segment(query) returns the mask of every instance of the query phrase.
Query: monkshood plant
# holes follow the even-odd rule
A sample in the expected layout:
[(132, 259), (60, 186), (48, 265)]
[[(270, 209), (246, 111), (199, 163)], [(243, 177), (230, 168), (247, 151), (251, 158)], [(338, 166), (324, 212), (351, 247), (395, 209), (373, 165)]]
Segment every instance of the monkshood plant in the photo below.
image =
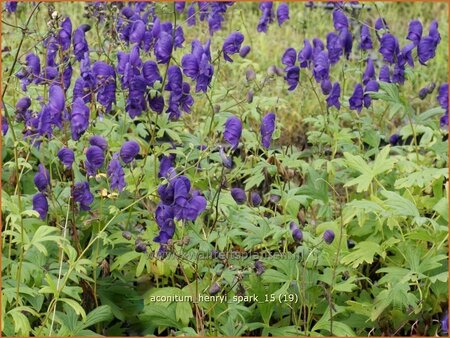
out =
[(2, 9), (2, 333), (9, 336), (151, 335), (276, 336), (448, 335), (448, 140), (448, 34), (445, 4), (333, 2), (326, 3), (138, 2), (43, 3), (37, 2), (6, 2)]

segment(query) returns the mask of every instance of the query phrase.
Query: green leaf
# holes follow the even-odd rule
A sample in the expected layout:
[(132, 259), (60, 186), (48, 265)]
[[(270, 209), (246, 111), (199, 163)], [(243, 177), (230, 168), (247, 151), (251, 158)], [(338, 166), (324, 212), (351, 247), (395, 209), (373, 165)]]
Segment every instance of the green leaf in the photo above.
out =
[(13, 319), (14, 325), (14, 332), (17, 333), (22, 336), (29, 336), (30, 330), (31, 332), (31, 327), (28, 318), (22, 313), (20, 308), (15, 308), (8, 312), (8, 315)]
[(356, 278), (355, 276), (351, 276), (345, 281), (341, 283), (336, 284), (333, 288), (333, 291), (342, 292), (351, 292), (358, 286), (353, 282), (357, 279)]
[(77, 314), (82, 316), (83, 319), (86, 319), (86, 315), (85, 311), (78, 302), (72, 299), (66, 298), (60, 298), (59, 301), (63, 302), (69, 305)]
[(143, 254), (135, 251), (130, 251), (122, 255), (117, 257), (117, 258), (111, 265), (110, 270), (113, 271), (117, 269), (122, 269), (126, 264), (142, 255)]
[(448, 177), (448, 168), (429, 168), (423, 167), (425, 168), (421, 168), (405, 177), (397, 179), (395, 183), (395, 189), (408, 188), (416, 186), (422, 188), (431, 185), (435, 181), (443, 177)]
[(372, 181), (373, 177), (371, 174), (363, 174), (356, 178), (351, 180), (344, 185), (344, 187), (349, 187), (354, 185), (358, 185), (357, 186), (356, 190), (358, 193), (367, 191)]
[(443, 272), (436, 275), (429, 277), (429, 280), (433, 283), (434, 283), (438, 280), (444, 283), (447, 283), (448, 279), (448, 274), (447, 272)]
[(393, 212), (396, 216), (406, 216), (419, 217), (420, 215), (418, 210), (416, 206), (409, 200), (399, 195), (398, 193), (390, 191), (382, 191), (381, 194), (388, 199), (385, 200), (386, 207)]
[(179, 320), (184, 326), (188, 326), (190, 318), (194, 318), (191, 305), (189, 302), (178, 302), (176, 305), (176, 320)]
[(372, 171), (372, 176), (376, 176), (392, 169), (395, 162), (395, 160), (393, 159), (389, 159), (387, 158), (390, 151), (390, 146), (385, 146), (380, 152), (376, 157), (376, 158), (373, 164)]
[(448, 221), (448, 201), (447, 197), (443, 197), (445, 198), (440, 199), (438, 203), (433, 207), (433, 210), (437, 212), (447, 223)]
[(111, 320), (113, 316), (110, 306), (106, 305), (102, 305), (96, 308), (88, 314), (87, 314), (86, 318), (83, 323), (83, 329), (89, 328), (89, 327), (98, 323)]
[(47, 256), (48, 252), (46, 247), (41, 243), (49, 241), (58, 242), (62, 240), (63, 238), (59, 236), (51, 235), (59, 232), (58, 228), (42, 225), (35, 232), (33, 237), (30, 242), (25, 247), (25, 252), (32, 246), (33, 246), (45, 255)]
[(284, 283), (289, 280), (288, 276), (276, 270), (271, 269), (267, 269), (269, 270), (266, 270), (262, 276), (263, 276), (263, 280), (269, 283)]
[(176, 320), (176, 316), (175, 311), (171, 308), (167, 308), (163, 306), (155, 304), (151, 304), (145, 307), (143, 314), (138, 316), (145, 320), (150, 320), (160, 327), (168, 327), (180, 329), (183, 327), (180, 322)]
[(351, 168), (363, 174), (370, 174), (371, 170), (370, 166), (366, 163), (362, 157), (358, 155), (356, 156), (351, 154), (347, 152), (344, 152), (343, 154), (346, 160), (347, 165)]
[(381, 254), (381, 249), (380, 245), (374, 242), (368, 241), (364, 241), (359, 243), (358, 243), (352, 251), (341, 259), (341, 263), (347, 265), (353, 264), (352, 265), (353, 268), (357, 268), (361, 263), (365, 262), (370, 264), (373, 263), (374, 256), (377, 254)]

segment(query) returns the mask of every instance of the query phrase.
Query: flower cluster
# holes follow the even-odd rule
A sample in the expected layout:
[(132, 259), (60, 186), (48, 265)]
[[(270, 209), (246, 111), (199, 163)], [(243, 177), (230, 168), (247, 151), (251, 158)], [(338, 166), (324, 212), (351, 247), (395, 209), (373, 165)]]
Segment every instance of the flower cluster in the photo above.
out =
[(159, 18), (155, 15), (154, 4), (140, 3), (136, 3), (134, 6), (131, 4), (122, 8), (121, 13), (117, 22), (117, 30), (121, 39), (130, 44), (133, 44), (146, 52), (153, 51), (155, 57), (158, 63), (165, 64), (169, 63), (173, 50), (177, 48), (181, 48), (184, 41), (184, 34), (181, 26), (174, 27), (170, 21), (165, 22), (161, 22)]
[(147, 104), (146, 95), (149, 88), (152, 88), (156, 81), (162, 81), (157, 64), (153, 61), (147, 61), (143, 63), (140, 57), (140, 48), (135, 45), (129, 54), (119, 51), (117, 55), (118, 61), (117, 68), (117, 72), (120, 76), (122, 88), (128, 91), (125, 108), (131, 118), (134, 118), (141, 115), (143, 111), (147, 110), (148, 105), (159, 114), (164, 103), (159, 103), (158, 100), (163, 100), (162, 96), (156, 96), (150, 99)]
[(233, 62), (229, 55), (235, 54), (240, 52), (242, 43), (243, 43), (244, 37), (242, 33), (238, 32), (233, 32), (225, 39), (223, 45), (222, 49), (223, 55), (225, 60), (229, 62)]
[(214, 73), (214, 69), (211, 63), (211, 57), (210, 46), (211, 40), (208, 40), (205, 45), (202, 45), (200, 41), (196, 39), (192, 41), (192, 46), (191, 53), (183, 56), (181, 63), (183, 69), (183, 73), (190, 78), (196, 82), (196, 92), (206, 92), (208, 87), (210, 84)]
[[(348, 60), (351, 55), (353, 44), (353, 35), (351, 31), (351, 22), (340, 6), (332, 11), (332, 17), (335, 31), (327, 34), (326, 41), (326, 50), (324, 43), (318, 38), (313, 39), (312, 46), (308, 39), (304, 39), (304, 47), (297, 53), (293, 47), (287, 48), (281, 59), (282, 64), (285, 65), (285, 79), (289, 85), (288, 90), (292, 91), (298, 86), (300, 74), (300, 68), (312, 68), (312, 74), (317, 83), (319, 83), (323, 94), (327, 96), (326, 100), (328, 109), (333, 106), (340, 110), (341, 87), (338, 82), (332, 83), (330, 79), (330, 72), (331, 66), (336, 65), (344, 55)], [(409, 25), (409, 30), (406, 38), (412, 42), (401, 49), (397, 38), (389, 32), (389, 28), (384, 18), (378, 18), (375, 23), (375, 30), (380, 38), (380, 46), (378, 51), (381, 55), (384, 63), (379, 70), (379, 81), (403, 84), (405, 80), (405, 66), (414, 67), (413, 49), (417, 49), (417, 57), (420, 63), (424, 65), (435, 56), (436, 49), (441, 39), (436, 20), (431, 23), (428, 36), (422, 38), (422, 23), (417, 20), (412, 20)], [(372, 100), (370, 94), (379, 90), (374, 61), (371, 56), (365, 60), (366, 66), (361, 83), (356, 83), (352, 94), (349, 99), (349, 108), (360, 113), (363, 107), (370, 107)], [(359, 49), (368, 51), (374, 48), (368, 24), (364, 23), (360, 27), (360, 34)], [(446, 119), (445, 114), (441, 120), (441, 124), (445, 124)], [(299, 66), (295, 66), (298, 58)]]
[[(234, 4), (234, 2), (228, 1), (217, 2), (211, 1), (212, 2), (202, 1), (203, 2), (191, 3), (186, 11), (186, 21), (188, 26), (192, 26), (196, 24), (196, 14), (198, 11), (199, 21), (207, 21), (210, 35), (214, 35), (214, 33), (222, 28), (222, 24), (224, 20), (224, 16), (228, 8), (229, 7)], [(181, 13), (185, 11), (185, 2), (176, 2), (175, 5), (177, 11)], [(197, 11), (196, 6), (198, 9)]]
[[(257, 28), (257, 32), (267, 32), (269, 24), (270, 24), (274, 21), (275, 15), (273, 7), (273, 2), (261, 2), (259, 5), (259, 9), (261, 10), (262, 14), (259, 21)], [(280, 3), (277, 8), (276, 15), (279, 26), (289, 19), (289, 6), (285, 3)]]
[(158, 191), (161, 201), (158, 205), (155, 214), (155, 220), (159, 227), (159, 235), (153, 240), (161, 245), (159, 253), (163, 255), (166, 249), (165, 246), (175, 233), (175, 220), (194, 221), (206, 209), (206, 199), (200, 195), (199, 191), (195, 190), (191, 192), (191, 184), (188, 178), (184, 176), (177, 176), (169, 180), (169, 182), (159, 187)]
[(5, 9), (6, 9), (8, 13), (12, 13), (16, 12), (17, 8), (18, 1), (8, 1), (6, 2), (5, 3)]
[[(232, 188), (230, 192), (232, 197), (235, 201), (236, 203), (241, 205), (246, 203), (247, 199), (246, 192), (241, 188), (240, 188), (234, 187), (236, 188)], [(254, 207), (257, 207), (261, 205), (263, 201), (261, 196), (257, 191), (253, 191), (249, 193), (249, 197), (250, 205)]]

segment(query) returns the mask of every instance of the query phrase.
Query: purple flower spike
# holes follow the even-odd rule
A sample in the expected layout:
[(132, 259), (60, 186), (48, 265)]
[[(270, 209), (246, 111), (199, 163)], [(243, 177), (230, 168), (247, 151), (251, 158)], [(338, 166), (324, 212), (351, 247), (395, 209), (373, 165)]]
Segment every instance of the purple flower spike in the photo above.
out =
[(449, 109), (448, 102), (448, 83), (443, 83), (439, 88), (437, 99), (442, 109), (446, 110), (445, 111), (444, 115), (441, 117), (440, 122), (440, 126), (443, 127), (448, 126), (448, 107)]
[(196, 11), (194, 6), (192, 5), (191, 4), (188, 8), (187, 13), (187, 19), (186, 21), (188, 26), (192, 26), (196, 24), (196, 17), (195, 15)]
[(181, 62), (184, 74), (189, 77), (196, 81), (196, 92), (202, 91), (206, 92), (211, 82), (214, 73), (214, 69), (211, 63), (210, 48), (210, 40), (208, 40), (204, 46), (197, 40), (192, 41), (192, 49), (191, 54), (184, 55)]
[(6, 135), (9, 128), (8, 123), (5, 116), (1, 116), (1, 121), (2, 133), (4, 137)]
[(67, 50), (70, 46), (71, 41), (72, 27), (71, 21), (69, 17), (65, 17), (67, 18), (61, 23), (61, 30), (60, 30), (58, 35), (58, 39), (63, 51)]
[(167, 64), (169, 61), (171, 57), (173, 49), (173, 39), (171, 34), (166, 32), (162, 31), (159, 36), (154, 48), (154, 52), (158, 63), (163, 64)]
[(375, 80), (375, 68), (373, 64), (373, 62), (371, 58), (370, 57), (367, 61), (367, 65), (363, 75), (363, 84), (367, 84), (370, 80)]
[(336, 64), (339, 60), (341, 56), (343, 53), (343, 47), (342, 42), (338, 35), (334, 32), (330, 32), (327, 36), (327, 42), (326, 46), (327, 46), (329, 62), (332, 64)]
[(16, 112), (22, 114), (26, 112), (31, 105), (31, 99), (28, 97), (23, 97), (17, 101), (15, 108), (16, 108)]
[(95, 79), (95, 87), (98, 88), (97, 95), (97, 101), (105, 107), (106, 112), (110, 111), (112, 107), (112, 103), (115, 103), (116, 99), (116, 74), (114, 68), (106, 63), (101, 61), (98, 61), (93, 64), (92, 69), (93, 74)]

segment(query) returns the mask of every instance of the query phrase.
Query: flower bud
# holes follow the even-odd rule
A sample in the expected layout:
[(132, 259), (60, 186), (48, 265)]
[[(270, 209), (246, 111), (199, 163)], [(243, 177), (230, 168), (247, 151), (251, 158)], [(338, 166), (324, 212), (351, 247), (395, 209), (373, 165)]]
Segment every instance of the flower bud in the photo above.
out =
[(223, 164), (225, 168), (231, 169), (233, 167), (233, 163), (231, 158), (227, 156), (226, 155), (223, 149), (224, 148), (220, 148), (220, 149), (219, 153)]
[(221, 291), (221, 289), (218, 283), (214, 283), (210, 288), (209, 290), (209, 294), (211, 295), (215, 295)]
[(130, 240), (132, 238), (132, 234), (128, 231), (123, 231), (122, 234), (123, 238), (127, 239), (125, 240)]
[(219, 251), (215, 249), (214, 248), (211, 252), (212, 259), (213, 258), (217, 258), (219, 254)]
[(284, 70), (280, 67), (275, 66), (275, 74), (278, 76), (283, 76), (284, 78)]
[(239, 204), (244, 204), (246, 201), (246, 195), (244, 190), (240, 188), (232, 188), (231, 191), (231, 195), (238, 205)]
[(254, 264), (254, 269), (256, 273), (257, 276), (259, 276), (265, 272), (265, 268), (263, 262), (260, 261), (260, 260), (256, 260)]
[(251, 195), (251, 200), (252, 204), (254, 207), (258, 207), (262, 202), (262, 199), (258, 192), (252, 192)]
[(298, 228), (298, 226), (295, 222), (291, 222), (290, 224), (290, 228), (293, 237), (296, 242), (301, 242), (303, 239), (303, 235), (302, 231)]
[(135, 244), (135, 251), (138, 252), (142, 252), (142, 253), (147, 251), (147, 247), (145, 243), (140, 239), (136, 239)]
[(272, 65), (268, 67), (267, 72), (268, 75), (271, 76), (276, 74), (276, 66), (274, 65)]
[(351, 249), (355, 247), (356, 243), (352, 240), (347, 240), (347, 245), (348, 249)]
[(279, 195), (271, 194), (270, 199), (269, 198), (270, 202), (271, 202), (275, 204), (279, 202), (281, 198)]
[(246, 72), (246, 78), (248, 82), (249, 80), (249, 82), (253, 80), (255, 80), (256, 76), (255, 72), (251, 69), (248, 69)]
[(248, 45), (246, 45), (242, 47), (239, 53), (239, 55), (243, 58), (244, 58), (248, 55), (251, 50), (251, 47)]
[(326, 230), (323, 235), (323, 237), (324, 241), (328, 244), (330, 244), (334, 241), (335, 235), (333, 231), (331, 230)]
[(253, 102), (254, 93), (253, 90), (249, 90), (247, 93), (246, 99), (247, 97), (247, 102), (249, 103)]
[(401, 138), (402, 137), (398, 134), (395, 134), (391, 135), (389, 139), (389, 143), (394, 146), (398, 144), (398, 143)]

